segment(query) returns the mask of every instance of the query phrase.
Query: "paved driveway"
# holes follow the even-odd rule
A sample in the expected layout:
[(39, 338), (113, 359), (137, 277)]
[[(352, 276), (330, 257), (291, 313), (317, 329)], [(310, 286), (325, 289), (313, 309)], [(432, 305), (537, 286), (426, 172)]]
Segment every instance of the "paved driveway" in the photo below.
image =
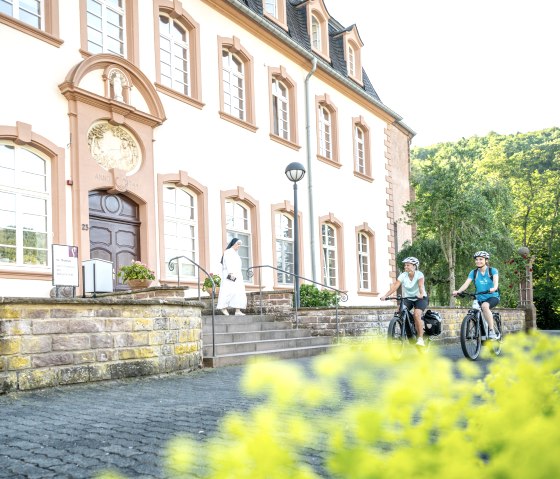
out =
[[(243, 369), (240, 365), (216, 369), (206, 369), (183, 375), (172, 375), (156, 378), (143, 378), (72, 386), (0, 396), (0, 478), (90, 478), (102, 469), (112, 468), (130, 477), (162, 477), (161, 454), (164, 446), (170, 438), (180, 433), (187, 433), (200, 441), (201, 447), (206, 437), (217, 431), (218, 422), (228, 411), (249, 409), (256, 401), (241, 394), (239, 384)], [(445, 355), (454, 359), (462, 357), (459, 345), (441, 348)], [(310, 364), (310, 357), (293, 361), (304, 366)]]

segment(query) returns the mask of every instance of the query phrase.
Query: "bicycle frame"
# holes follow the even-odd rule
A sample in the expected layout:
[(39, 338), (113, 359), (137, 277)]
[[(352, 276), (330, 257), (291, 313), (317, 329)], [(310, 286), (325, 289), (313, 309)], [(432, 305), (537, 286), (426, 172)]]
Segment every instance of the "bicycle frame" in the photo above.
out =
[[(480, 355), (482, 346), (489, 340), (489, 326), (483, 313), (477, 298), (478, 294), (485, 294), (489, 291), (473, 294), (464, 292), (459, 294), (460, 297), (470, 296), (474, 302), (461, 323), (460, 339), (461, 346), (464, 356), (473, 361), (477, 359)], [(499, 313), (492, 313), (494, 320), (494, 329), (498, 331), (499, 337), (497, 340), (491, 340), (492, 350), (497, 357), (501, 352), (501, 346), (503, 338), (503, 333), (501, 323), (501, 319)]]
[[(389, 324), (388, 329), (388, 336), (389, 346), (395, 356), (400, 357), (403, 351), (405, 342), (414, 343), (418, 337), (413, 314), (407, 307), (404, 300), (417, 300), (415, 297), (409, 298), (398, 296), (396, 297), (387, 297), (386, 300), (395, 300), (399, 301), (398, 311), (394, 315)], [(426, 349), (430, 344), (430, 338), (429, 336), (425, 338), (427, 340)]]

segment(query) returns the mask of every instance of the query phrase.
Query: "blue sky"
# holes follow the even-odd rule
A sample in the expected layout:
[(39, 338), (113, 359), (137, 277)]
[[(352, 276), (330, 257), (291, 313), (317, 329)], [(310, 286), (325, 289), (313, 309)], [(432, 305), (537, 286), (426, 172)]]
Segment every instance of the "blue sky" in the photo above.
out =
[(330, 14), (346, 26), (356, 23), (364, 44), (362, 62), (383, 103), (403, 117), (405, 123), (417, 133), (411, 146), (425, 146), (444, 141), (453, 141), (474, 135), (483, 136), (492, 131), (502, 134), (533, 131), (560, 125), (560, 71), (558, 55), (560, 44), (560, 0), (324, 0)]

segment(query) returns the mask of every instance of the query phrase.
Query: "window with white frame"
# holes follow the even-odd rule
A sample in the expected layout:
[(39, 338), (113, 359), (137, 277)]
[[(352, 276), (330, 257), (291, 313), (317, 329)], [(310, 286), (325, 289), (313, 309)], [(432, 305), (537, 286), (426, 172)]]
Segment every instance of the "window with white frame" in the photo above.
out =
[(371, 263), (370, 258), (369, 243), (369, 239), (367, 235), (363, 233), (358, 233), (358, 244), (359, 278), (359, 290), (370, 290), (370, 265)]
[(273, 78), (272, 83), (272, 94), (273, 116), (273, 130), (274, 134), (288, 140), (289, 138), (290, 127), (289, 122), (289, 91), (286, 85), (278, 79)]
[[(295, 273), (294, 266), (294, 222), (293, 217), (285, 213), (275, 213), (276, 264), (278, 268), (289, 273)], [(277, 280), (278, 284), (293, 284), (294, 278), (291, 274), (287, 274), (278, 270), (277, 275)]]
[(0, 0), (0, 12), (19, 20), (38, 29), (44, 30), (44, 0)]
[(355, 170), (360, 173), (365, 175), (366, 173), (365, 141), (365, 135), (363, 129), (359, 126), (355, 124), (354, 131), (354, 156)]
[(166, 15), (160, 15), (159, 20), (160, 44), (160, 72), (162, 84), (185, 95), (190, 96), (190, 63), (189, 40), (189, 32), (179, 23)]
[(51, 233), (51, 217), (50, 162), (42, 158), (37, 154), (25, 148), (10, 144), (2, 143), (0, 147), (0, 266), (32, 266), (45, 267), (49, 266), (49, 253)]
[(240, 58), (225, 48), (222, 52), (223, 93), (224, 111), (233, 116), (242, 120), (246, 120), (245, 101), (245, 84), (244, 65)]
[(338, 283), (337, 252), (336, 230), (332, 225), (326, 224), (322, 224), (322, 233), (323, 265), (324, 270), (323, 274), (324, 278), (323, 279), (324, 284), (332, 287), (336, 287)]
[(265, 0), (264, 3), (264, 11), (269, 15), (275, 18), (278, 18), (278, 0)]
[(321, 25), (317, 17), (313, 15), (311, 21), (311, 40), (313, 48), (318, 51), (322, 51)]
[(226, 200), (225, 206), (226, 224), (226, 239), (228, 244), (234, 238), (238, 238), (242, 244), (238, 251), (242, 264), (242, 270), (244, 281), (248, 281), (247, 271), (251, 264), (251, 244), (252, 236), (251, 231), (250, 212), (246, 205), (240, 202), (233, 200)]
[(355, 53), (355, 52), (352, 46), (348, 46), (348, 73), (350, 76), (355, 77), (356, 75)]
[(88, 52), (95, 54), (104, 53), (110, 53), (124, 57), (126, 54), (125, 33), (125, 0), (87, 0), (87, 38)]
[(331, 115), (328, 109), (324, 106), (320, 104), (319, 109), (319, 154), (324, 157), (328, 159), (332, 159), (332, 128)]
[[(164, 240), (165, 260), (166, 265), (173, 257), (185, 256), (198, 264), (199, 253), (198, 238), (197, 196), (187, 189), (175, 185), (167, 182), (163, 187)], [(195, 277), (197, 273), (194, 264), (184, 258), (179, 261), (179, 276)]]

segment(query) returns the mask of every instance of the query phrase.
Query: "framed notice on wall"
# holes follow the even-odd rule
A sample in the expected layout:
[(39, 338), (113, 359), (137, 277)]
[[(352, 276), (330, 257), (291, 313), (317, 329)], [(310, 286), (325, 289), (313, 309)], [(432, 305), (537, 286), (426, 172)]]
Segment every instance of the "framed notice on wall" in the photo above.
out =
[(52, 284), (55, 286), (79, 286), (78, 250), (78, 247), (70, 245), (64, 245), (52, 244)]

